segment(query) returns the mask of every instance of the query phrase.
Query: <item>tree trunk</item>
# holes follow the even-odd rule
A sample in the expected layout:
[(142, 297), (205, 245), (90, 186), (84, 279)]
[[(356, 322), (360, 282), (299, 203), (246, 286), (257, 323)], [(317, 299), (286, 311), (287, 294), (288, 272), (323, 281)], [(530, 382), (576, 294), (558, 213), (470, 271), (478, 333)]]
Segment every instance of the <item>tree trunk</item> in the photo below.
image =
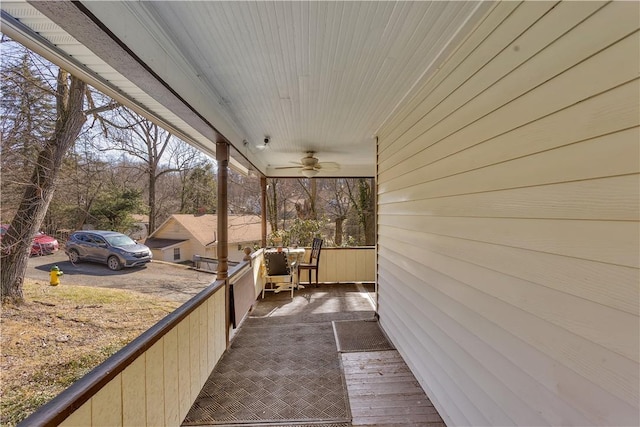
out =
[(54, 135), (46, 142), (39, 154), (37, 163), (30, 181), (26, 187), (19, 207), (2, 242), (0, 278), (2, 302), (23, 303), (23, 284), (33, 236), (39, 231), (55, 190), (55, 182), (65, 154), (77, 138), (86, 118), (82, 111), (86, 84), (72, 75), (69, 82), (67, 71), (59, 70), (57, 84), (57, 117)]
[(343, 229), (343, 225), (345, 218), (346, 217), (337, 217), (336, 220), (335, 234), (334, 238), (335, 246), (339, 247), (342, 246)]
[(298, 179), (298, 182), (307, 197), (302, 203), (296, 203), (295, 205), (296, 211), (298, 218), (305, 220), (317, 220), (318, 216), (316, 210), (317, 186), (317, 179), (309, 179), (309, 188), (306, 187), (306, 180)]
[(77, 230), (81, 230), (85, 224), (89, 215), (91, 209), (95, 198), (98, 194), (101, 189), (103, 182), (99, 182), (96, 192), (94, 192), (86, 203), (80, 218), (78, 221), (76, 228)]
[(149, 213), (149, 234), (153, 233), (156, 228), (156, 208), (155, 204), (156, 192), (156, 169), (152, 166), (149, 173), (149, 197), (148, 201)]
[(180, 213), (185, 213), (186, 207), (186, 178), (182, 178), (184, 179), (181, 179), (181, 186), (180, 205)]
[(365, 220), (364, 224), (365, 232), (365, 246), (374, 246), (376, 242), (375, 212), (371, 209), (365, 213)]
[(357, 181), (358, 192), (357, 196), (357, 200), (353, 198), (353, 195), (350, 190), (350, 196), (356, 207), (358, 214), (358, 220), (362, 228), (364, 235), (364, 245), (371, 246), (375, 245), (376, 234), (375, 211), (375, 182), (373, 179), (359, 178)]
[(310, 185), (311, 189), (310, 194), (310, 203), (311, 219), (316, 220), (318, 219), (317, 211), (316, 210), (317, 188), (317, 180), (315, 179), (311, 179)]
[(374, 247), (376, 239), (375, 208), (376, 201), (375, 200), (376, 193), (375, 188), (375, 183), (373, 179), (363, 179), (361, 188), (364, 194), (362, 206), (363, 208), (363, 224), (365, 236), (365, 245)]
[(278, 179), (271, 179), (269, 186), (271, 191), (267, 198), (267, 202), (268, 218), (271, 228), (272, 232), (278, 231), (278, 202), (277, 197), (278, 193), (277, 188)]

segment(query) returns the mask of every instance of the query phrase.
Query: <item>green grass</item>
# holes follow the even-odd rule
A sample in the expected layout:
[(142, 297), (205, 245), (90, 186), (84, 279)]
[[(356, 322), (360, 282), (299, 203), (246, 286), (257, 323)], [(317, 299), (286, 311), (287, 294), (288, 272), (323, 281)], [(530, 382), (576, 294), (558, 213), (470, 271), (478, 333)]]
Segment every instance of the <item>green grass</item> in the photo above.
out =
[(2, 426), (15, 426), (41, 406), (56, 396), (61, 390), (65, 389), (88, 373), (94, 368), (120, 349), (126, 343), (117, 343), (100, 349), (95, 352), (83, 354), (77, 359), (64, 363), (46, 365), (23, 378), (26, 387), (17, 387), (6, 390), (0, 402), (1, 422)]
[(46, 283), (26, 281), (24, 289), (26, 303), (20, 306), (4, 305), (1, 314), (2, 332), (0, 336), (2, 349), (0, 370), (2, 377), (0, 383), (0, 426), (14, 426), (94, 368), (180, 305), (176, 302), (163, 300), (159, 298), (125, 290), (66, 285), (52, 288)]

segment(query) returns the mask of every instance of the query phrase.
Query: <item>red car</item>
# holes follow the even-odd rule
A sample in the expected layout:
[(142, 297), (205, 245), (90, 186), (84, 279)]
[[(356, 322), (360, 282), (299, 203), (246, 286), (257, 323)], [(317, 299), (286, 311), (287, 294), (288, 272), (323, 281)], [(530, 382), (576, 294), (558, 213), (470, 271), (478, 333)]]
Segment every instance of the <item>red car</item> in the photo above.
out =
[[(59, 250), (59, 244), (57, 240), (53, 237), (47, 235), (39, 231), (34, 237), (32, 243), (30, 254), (31, 256), (38, 255), (44, 255), (51, 254)], [(0, 239), (7, 231), (10, 225), (0, 225)]]

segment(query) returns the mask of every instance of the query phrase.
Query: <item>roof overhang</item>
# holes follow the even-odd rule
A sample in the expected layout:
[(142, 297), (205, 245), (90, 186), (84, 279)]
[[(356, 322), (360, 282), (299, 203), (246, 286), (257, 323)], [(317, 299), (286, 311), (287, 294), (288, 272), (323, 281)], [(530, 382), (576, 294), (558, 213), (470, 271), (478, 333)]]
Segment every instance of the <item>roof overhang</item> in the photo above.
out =
[[(89, 82), (101, 91), (135, 110), (213, 157), (216, 141), (227, 141), (233, 146), (230, 166), (245, 173), (252, 169), (268, 176), (300, 176), (297, 169), (280, 169), (298, 162), (306, 151), (314, 151), (321, 161), (339, 163), (339, 171), (323, 171), (317, 176), (374, 176), (376, 164), (376, 132), (401, 105), (414, 96), (413, 89), (430, 76), (493, 5), (487, 2), (337, 2), (75, 1), (8, 1), (2, 1), (2, 32)], [(268, 150), (259, 150), (265, 136), (271, 137)]]
[(151, 249), (166, 250), (176, 247), (180, 246), (189, 241), (185, 239), (176, 239), (154, 238), (149, 238), (145, 241), (145, 245)]

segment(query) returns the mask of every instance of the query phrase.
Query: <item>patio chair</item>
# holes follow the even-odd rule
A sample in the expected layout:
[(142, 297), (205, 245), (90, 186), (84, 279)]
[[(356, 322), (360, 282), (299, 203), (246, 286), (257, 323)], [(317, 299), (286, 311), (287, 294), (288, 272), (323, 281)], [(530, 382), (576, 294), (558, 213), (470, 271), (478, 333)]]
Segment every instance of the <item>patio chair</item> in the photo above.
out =
[(323, 240), (319, 238), (314, 238), (312, 244), (310, 259), (308, 263), (300, 263), (298, 267), (298, 277), (300, 277), (300, 270), (307, 270), (309, 277), (309, 285), (313, 284), (312, 283), (312, 271), (315, 271), (315, 281), (314, 286), (317, 287), (318, 283), (318, 269), (321, 251)]
[(283, 290), (290, 290), (292, 299), (294, 295), (294, 286), (295, 288), (294, 276), (289, 265), (288, 257), (285, 251), (276, 252), (269, 251), (264, 253), (264, 260), (266, 269), (265, 282), (262, 292), (262, 298), (264, 298), (265, 291), (279, 292)]

